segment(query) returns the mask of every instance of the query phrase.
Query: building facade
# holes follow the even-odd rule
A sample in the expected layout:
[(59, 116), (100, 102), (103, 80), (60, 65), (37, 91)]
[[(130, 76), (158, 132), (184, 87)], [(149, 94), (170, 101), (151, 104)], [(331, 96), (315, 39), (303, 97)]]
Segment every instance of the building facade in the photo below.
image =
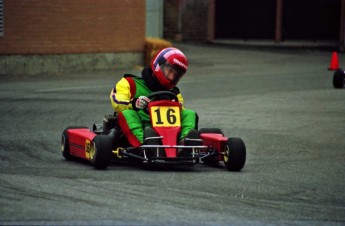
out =
[(295, 40), (302, 40), (313, 43), (324, 41), (333, 41), (338, 48), (344, 51), (345, 5), (345, 0), (267, 0), (263, 1), (249, 0), (126, 0), (0, 0), (0, 74), (25, 74), (62, 73), (66, 71), (85, 70), (97, 70), (130, 67), (134, 65), (142, 65), (144, 61), (145, 37), (149, 36), (181, 41), (214, 42), (221, 40), (268, 40), (279, 44)]
[(234, 39), (243, 40), (269, 40), (279, 43), (283, 43), (287, 41), (301, 40), (311, 42), (333, 41), (340, 49), (344, 49), (345, 5), (345, 0), (267, 0), (263, 1), (251, 0), (233, 0), (229, 1), (223, 0), (164, 0), (164, 38), (171, 39), (191, 41), (207, 40), (212, 42), (225, 39), (230, 40)]

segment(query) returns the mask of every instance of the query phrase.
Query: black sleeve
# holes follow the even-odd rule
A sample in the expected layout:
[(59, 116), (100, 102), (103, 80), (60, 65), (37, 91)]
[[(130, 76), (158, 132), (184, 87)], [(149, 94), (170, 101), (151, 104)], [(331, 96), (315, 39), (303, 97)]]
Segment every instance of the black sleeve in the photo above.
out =
[(138, 111), (139, 110), (141, 109), (136, 108), (135, 104), (137, 99), (139, 98), (135, 98), (133, 99), (132, 99), (131, 103), (134, 110)]
[(169, 90), (169, 91), (175, 94), (176, 95), (180, 94), (180, 91), (178, 87), (175, 87)]

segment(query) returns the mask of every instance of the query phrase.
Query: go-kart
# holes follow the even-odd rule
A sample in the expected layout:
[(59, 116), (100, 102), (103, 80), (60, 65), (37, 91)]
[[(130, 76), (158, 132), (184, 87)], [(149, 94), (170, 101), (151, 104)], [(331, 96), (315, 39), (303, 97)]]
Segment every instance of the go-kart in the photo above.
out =
[(174, 93), (167, 91), (162, 91), (153, 93), (147, 97), (151, 100), (146, 110), (150, 117), (152, 126), (155, 136), (146, 137), (142, 145), (135, 147), (130, 146), (117, 123), (117, 118), (116, 114), (106, 116), (103, 120), (103, 124), (94, 124), (90, 129), (87, 127), (68, 127), (63, 132), (61, 141), (62, 155), (68, 160), (79, 158), (90, 161), (93, 166), (98, 169), (103, 169), (107, 168), (111, 160), (118, 160), (131, 161), (149, 166), (158, 165), (178, 165), (182, 166), (202, 163), (212, 165), (216, 165), (220, 162), (224, 162), (225, 168), (230, 171), (240, 171), (244, 166), (246, 159), (246, 148), (244, 143), (241, 138), (231, 138), (225, 137), (220, 129), (212, 128), (203, 128), (198, 131), (199, 135), (199, 139), (185, 139), (190, 141), (188, 145), (182, 145), (178, 143), (178, 136), (181, 130), (181, 120), (180, 116), (181, 108), (177, 97)]

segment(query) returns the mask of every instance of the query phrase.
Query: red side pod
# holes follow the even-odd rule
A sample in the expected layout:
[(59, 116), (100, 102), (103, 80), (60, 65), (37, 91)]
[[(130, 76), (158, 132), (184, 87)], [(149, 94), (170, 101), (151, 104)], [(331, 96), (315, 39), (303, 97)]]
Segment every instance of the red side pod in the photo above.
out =
[[(227, 142), (228, 138), (223, 136), (222, 134), (210, 133), (204, 133), (200, 134), (200, 137), (203, 141), (203, 145), (210, 146), (218, 151), (218, 153), (223, 152), (224, 150), (224, 143)], [(220, 161), (224, 160), (223, 156), (224, 155), (220, 154), (218, 156), (218, 161)]]
[(68, 130), (69, 144), (70, 150), (70, 154), (73, 156), (89, 160), (90, 158), (89, 153), (91, 145), (91, 142), (96, 135), (96, 134), (85, 128), (86, 129), (72, 129)]

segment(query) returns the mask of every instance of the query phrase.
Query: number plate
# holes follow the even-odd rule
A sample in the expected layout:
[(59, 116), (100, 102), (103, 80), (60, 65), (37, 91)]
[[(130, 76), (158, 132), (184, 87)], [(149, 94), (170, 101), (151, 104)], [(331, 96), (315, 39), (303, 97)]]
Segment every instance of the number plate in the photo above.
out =
[(152, 126), (157, 127), (174, 127), (181, 126), (180, 112), (180, 108), (176, 106), (169, 106), (171, 107), (163, 106), (152, 106), (151, 109)]

